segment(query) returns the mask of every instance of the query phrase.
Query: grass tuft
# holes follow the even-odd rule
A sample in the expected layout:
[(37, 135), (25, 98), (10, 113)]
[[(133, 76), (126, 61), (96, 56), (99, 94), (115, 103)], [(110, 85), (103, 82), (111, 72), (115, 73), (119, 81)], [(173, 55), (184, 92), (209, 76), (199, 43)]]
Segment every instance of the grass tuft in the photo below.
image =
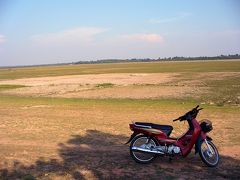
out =
[(94, 87), (101, 88), (110, 88), (114, 86), (114, 84), (110, 83), (100, 83), (102, 84), (98, 84)]
[(5, 84), (1, 84), (0, 87), (0, 91), (5, 90), (13, 89), (26, 87), (28, 87), (23, 85), (19, 85)]

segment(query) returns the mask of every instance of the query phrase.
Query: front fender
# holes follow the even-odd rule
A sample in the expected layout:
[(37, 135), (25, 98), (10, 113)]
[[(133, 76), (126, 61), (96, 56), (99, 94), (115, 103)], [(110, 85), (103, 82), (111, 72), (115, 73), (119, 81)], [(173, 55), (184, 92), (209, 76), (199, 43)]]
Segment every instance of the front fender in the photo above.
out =
[[(203, 139), (203, 136), (202, 138), (201, 133), (195, 143), (195, 154), (197, 154), (198, 153), (200, 148), (200, 144)], [(212, 138), (208, 136), (206, 136), (206, 138), (208, 141), (212, 141)]]
[(208, 136), (206, 136), (206, 138), (208, 141), (212, 141), (212, 138)]

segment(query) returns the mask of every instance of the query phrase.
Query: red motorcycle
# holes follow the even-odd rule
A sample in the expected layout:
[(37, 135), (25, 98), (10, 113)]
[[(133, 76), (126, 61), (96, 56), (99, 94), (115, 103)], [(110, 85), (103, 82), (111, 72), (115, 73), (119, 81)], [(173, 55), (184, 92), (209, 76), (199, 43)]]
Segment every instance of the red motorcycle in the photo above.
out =
[(137, 122), (129, 124), (130, 128), (133, 132), (129, 140), (126, 144), (131, 142), (130, 147), (130, 155), (136, 162), (145, 164), (150, 162), (155, 159), (159, 155), (168, 155), (170, 158), (176, 155), (179, 155), (185, 157), (190, 153), (195, 144), (195, 154), (198, 153), (205, 164), (210, 167), (216, 167), (219, 161), (219, 154), (217, 149), (213, 143), (211, 138), (206, 134), (212, 130), (212, 125), (211, 121), (207, 120), (197, 121), (196, 118), (200, 110), (199, 105), (184, 115), (172, 121), (187, 121), (189, 126), (188, 131), (181, 136), (176, 138), (170, 137), (173, 127), (169, 125), (162, 125), (150, 123), (141, 122)]

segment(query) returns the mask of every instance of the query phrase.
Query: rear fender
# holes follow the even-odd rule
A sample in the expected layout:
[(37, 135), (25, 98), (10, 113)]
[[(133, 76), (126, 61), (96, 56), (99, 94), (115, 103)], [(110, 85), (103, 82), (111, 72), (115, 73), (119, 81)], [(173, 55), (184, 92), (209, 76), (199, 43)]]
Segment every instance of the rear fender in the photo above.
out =
[[(195, 143), (195, 154), (199, 153), (200, 145), (201, 141), (205, 139), (200, 135), (199, 136)], [(206, 135), (207, 136), (205, 136), (208, 141), (212, 141), (212, 138)]]
[[(140, 135), (138, 134), (142, 134), (144, 133), (134, 132), (133, 133), (129, 139), (125, 144), (127, 144), (131, 142), (135, 136)], [(154, 139), (155, 143), (157, 143), (157, 145), (159, 145), (158, 140), (153, 136), (147, 135), (149, 134), (143, 134), (149, 137), (150, 138)]]
[(130, 136), (129, 140), (124, 144), (126, 144), (130, 143), (133, 139), (133, 138), (139, 134), (141, 133), (137, 132), (132, 132), (134, 133)]

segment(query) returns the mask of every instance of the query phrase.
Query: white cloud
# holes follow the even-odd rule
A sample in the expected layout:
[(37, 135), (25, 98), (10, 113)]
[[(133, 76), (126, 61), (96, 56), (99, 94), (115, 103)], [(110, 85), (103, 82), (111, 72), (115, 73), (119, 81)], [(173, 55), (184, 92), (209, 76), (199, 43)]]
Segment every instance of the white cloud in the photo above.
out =
[(94, 40), (94, 36), (95, 36), (108, 30), (104, 28), (90, 27), (79, 27), (77, 28), (69, 29), (62, 31), (53, 33), (39, 34), (31, 36), (31, 40), (36, 43), (41, 44), (56, 45), (75, 44), (79, 44), (88, 42), (92, 42)]
[(0, 34), (0, 44), (6, 42), (6, 37), (5, 36)]
[(181, 13), (177, 16), (170, 17), (158, 19), (150, 19), (150, 23), (155, 24), (167, 23), (177, 21), (181, 19), (185, 18), (191, 15), (191, 13), (184, 12), (186, 13)]
[(127, 39), (133, 41), (140, 41), (152, 43), (156, 43), (163, 42), (163, 37), (161, 35), (152, 33), (150, 34), (135, 34), (125, 35), (121, 36), (125, 39)]

